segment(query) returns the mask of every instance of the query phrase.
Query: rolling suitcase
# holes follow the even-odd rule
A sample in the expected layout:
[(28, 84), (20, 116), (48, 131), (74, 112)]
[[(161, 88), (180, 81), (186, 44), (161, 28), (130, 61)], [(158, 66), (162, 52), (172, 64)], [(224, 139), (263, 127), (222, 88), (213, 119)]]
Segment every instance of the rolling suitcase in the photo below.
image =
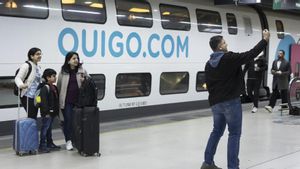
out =
[(98, 107), (91, 106), (91, 107), (87, 106), (86, 107), (80, 108), (74, 108), (73, 121), (73, 142), (75, 147), (82, 156), (90, 156), (95, 155), (100, 156), (99, 149), (99, 111)]
[[(38, 130), (36, 122), (36, 120), (29, 118), (24, 118), (20, 119), (19, 117), (20, 111), (20, 101), (18, 96), (18, 119), (16, 120), (14, 136), (13, 141), (13, 148), (15, 151), (17, 155), (21, 156), (31, 154), (36, 154), (37, 152), (39, 143), (38, 142)], [(27, 105), (27, 111), (28, 109), (28, 104)], [(28, 103), (28, 99), (27, 102)]]

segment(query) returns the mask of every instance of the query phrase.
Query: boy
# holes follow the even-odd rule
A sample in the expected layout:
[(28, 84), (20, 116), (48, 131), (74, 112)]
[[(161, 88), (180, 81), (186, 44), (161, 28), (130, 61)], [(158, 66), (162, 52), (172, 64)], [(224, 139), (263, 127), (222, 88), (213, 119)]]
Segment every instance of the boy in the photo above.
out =
[(52, 138), (52, 125), (54, 117), (58, 115), (59, 109), (59, 100), (57, 87), (53, 84), (56, 82), (56, 71), (52, 69), (47, 69), (43, 72), (43, 76), (42, 76), (45, 81), (42, 85), (40, 92), (41, 101), (40, 106), (40, 111), (42, 119), (42, 123), (40, 135), (40, 139), (39, 152), (43, 153), (47, 153), (51, 150), (58, 150), (61, 148), (60, 147), (54, 144)]

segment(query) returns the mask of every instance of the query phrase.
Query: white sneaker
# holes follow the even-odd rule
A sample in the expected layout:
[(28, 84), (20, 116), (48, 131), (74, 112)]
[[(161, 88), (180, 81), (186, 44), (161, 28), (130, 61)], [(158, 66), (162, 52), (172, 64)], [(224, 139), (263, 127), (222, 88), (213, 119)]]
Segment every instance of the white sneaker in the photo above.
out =
[(270, 106), (265, 106), (265, 109), (270, 113), (274, 112), (273, 111), (273, 108)]
[(250, 112), (255, 113), (256, 113), (258, 109), (256, 108), (258, 107), (253, 107), (252, 111)]
[(73, 150), (73, 148), (71, 140), (68, 140), (66, 143), (66, 149), (69, 151)]

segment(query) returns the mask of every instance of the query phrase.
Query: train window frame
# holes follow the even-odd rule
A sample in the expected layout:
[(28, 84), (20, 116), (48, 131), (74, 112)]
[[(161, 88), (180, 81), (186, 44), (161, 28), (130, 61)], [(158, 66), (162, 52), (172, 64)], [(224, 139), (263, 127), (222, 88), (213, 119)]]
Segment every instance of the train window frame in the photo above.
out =
[[(23, 8), (17, 8), (18, 4), (15, 2), (10, 2), (10, 4), (6, 4), (8, 5), (5, 4), (9, 2), (4, 3), (2, 3), (4, 9), (9, 8), (13, 9), (16, 8), (20, 11), (21, 10), (21, 12), (18, 13), (20, 14), (14, 14), (4, 13), (3, 10), (0, 4), (0, 16), (16, 17), (21, 18), (39, 19), (47, 19), (49, 16), (49, 1), (47, 0), (45, 0), (45, 3), (39, 3), (44, 5), (42, 6), (34, 7), (36, 6), (32, 3), (26, 6), (27, 5), (18, 5), (22, 7)], [(44, 15), (41, 15), (41, 11), (40, 13), (34, 13), (34, 12), (29, 15), (31, 13), (28, 13), (27, 11), (28, 15), (24, 15), (26, 12), (22, 12), (23, 9), (33, 9), (38, 10), (45, 9), (46, 11)], [(20, 3), (27, 3), (22, 0), (22, 2), (17, 2)], [(0, 0), (1, 3), (2, 0)]]
[[(182, 72), (162, 72), (160, 76), (159, 91), (161, 95), (167, 95), (176, 94), (180, 94), (187, 93), (189, 90), (190, 77), (189, 72), (185, 71), (180, 71)], [(163, 79), (162, 81), (163, 77), (162, 79), (163, 74), (171, 74), (169, 75), (176, 74), (181, 74), (184, 73), (187, 75), (187, 84), (185, 84), (186, 88), (184, 88), (185, 90), (180, 89), (183, 91), (177, 92), (175, 91), (177, 90), (172, 90), (176, 92), (174, 92), (166, 90), (166, 93), (162, 88), (163, 84), (162, 86)], [(164, 89), (169, 89), (171, 88), (166, 85), (168, 87), (164, 87)]]
[[(18, 105), (18, 97), (13, 94), (13, 88), (15, 81), (14, 83), (14, 79), (15, 77), (13, 76), (3, 76), (5, 77), (0, 77), (0, 88), (1, 98), (5, 98), (5, 101), (10, 100), (11, 100), (11, 104), (10, 102), (3, 104), (1, 102), (2, 100), (0, 99), (0, 108), (8, 108), (17, 107)], [(7, 93), (6, 95), (4, 94), (3, 96), (2, 91), (3, 90), (2, 85), (3, 81), (7, 81), (6, 82), (10, 81), (9, 86), (9, 88), (7, 88)]]
[[(144, 0), (115, 0), (115, 5), (117, 21), (120, 26), (140, 27), (145, 28), (152, 28), (153, 26), (153, 16), (152, 7), (150, 3), (148, 1)], [(123, 17), (119, 17), (124, 15), (122, 13), (122, 11), (120, 14), (120, 11), (118, 7), (118, 3), (122, 2), (120, 1), (124, 1), (128, 5), (129, 2), (134, 3), (138, 3), (146, 5), (148, 5), (149, 8), (146, 8), (150, 11), (149, 12), (150, 15), (148, 16), (149, 18), (145, 18), (140, 16), (136, 16), (132, 14), (135, 13), (133, 12), (129, 13), (129, 12), (130, 11), (126, 11), (130, 14), (126, 15), (124, 18), (129, 18), (123, 21), (123, 20), (118, 19)], [(143, 18), (142, 21), (137, 22), (133, 22), (133, 24), (129, 24), (130, 22), (130, 18), (133, 18), (136, 17), (140, 19)], [(151, 22), (149, 22), (151, 24), (145, 24), (148, 23), (148, 22), (144, 22), (150, 20), (150, 19), (151, 16)], [(146, 13), (144, 12), (135, 12), (136, 13)], [(141, 10), (140, 8), (138, 9), (134, 9), (137, 10)], [(137, 24), (138, 23), (140, 24)]]
[[(236, 16), (232, 13), (226, 13), (226, 17), (228, 30), (228, 33), (232, 35), (237, 35), (238, 31), (237, 27), (237, 23)], [(234, 20), (231, 20), (232, 19)]]
[[(210, 33), (221, 34), (223, 31), (222, 19), (220, 13), (216, 11), (210, 10), (201, 9), (197, 8), (195, 11), (196, 15), (197, 25), (198, 31), (201, 32)], [(217, 19), (221, 22), (218, 23), (216, 20), (216, 22), (200, 22), (200, 18), (199, 13), (202, 12), (207, 14), (205, 15), (210, 17), (206, 17), (206, 19), (210, 19), (210, 21), (212, 21), (212, 19)], [(211, 28), (215, 28), (213, 27), (218, 28), (218, 27), (220, 28), (215, 30), (220, 30), (218, 31), (211, 31)], [(210, 26), (212, 25), (217, 25), (215, 26)], [(204, 30), (208, 28), (210, 29), (206, 30)], [(215, 17), (216, 16), (218, 17)]]
[[(103, 99), (105, 96), (106, 82), (106, 78), (104, 74), (89, 74), (92, 78), (95, 83), (98, 90), (97, 100), (103, 100)], [(102, 86), (102, 84), (99, 84), (98, 82), (99, 80), (95, 77), (98, 76), (102, 76), (103, 78), (104, 84), (103, 82), (103, 88), (101, 88)], [(102, 93), (99, 91), (103, 91)]]
[(284, 30), (284, 26), (282, 21), (280, 20), (275, 20), (275, 22), (277, 34), (278, 39), (284, 39), (285, 34)]
[[(115, 97), (119, 99), (133, 98), (140, 97), (147, 97), (151, 94), (152, 88), (152, 74), (149, 72), (139, 72), (137, 73), (121, 73), (117, 74), (115, 82), (116, 83), (115, 88)], [(132, 83), (134, 82), (129, 80), (136, 80), (138, 78), (131, 78), (138, 75), (141, 75), (140, 80), (145, 80), (143, 81), (137, 81), (142, 85), (137, 85), (138, 83)], [(124, 88), (123, 90), (127, 90), (132, 91), (131, 92), (119, 94), (118, 92), (121, 91), (120, 87), (119, 86), (122, 85), (123, 85), (128, 88)], [(119, 80), (120, 76), (124, 76), (124, 78), (127, 74), (127, 79), (125, 79), (129, 81), (126, 82), (128, 83), (117, 83), (121, 81)], [(142, 91), (140, 87), (141, 87), (144, 89), (146, 89), (145, 92)], [(134, 90), (134, 95), (127, 94), (129, 93), (133, 93)], [(136, 85), (134, 86), (132, 87), (132, 84)], [(131, 82), (131, 84), (127, 84), (130, 82)], [(143, 75), (147, 75), (145, 76), (141, 76)], [(120, 88), (118, 89), (118, 86)], [(134, 89), (139, 89), (137, 90)], [(133, 90), (131, 89), (133, 88)], [(148, 78), (147, 76), (148, 75)], [(145, 86), (142, 86), (143, 85)]]
[[(199, 92), (203, 92), (207, 91), (206, 81), (205, 83), (206, 79), (205, 81), (205, 72), (203, 71), (199, 71), (198, 73), (197, 71), (196, 82), (196, 91)], [(199, 76), (200, 74), (203, 75), (203, 79), (199, 80)], [(202, 84), (198, 82), (203, 82)]]
[[(98, 3), (98, 4), (102, 4), (102, 8), (104, 12), (103, 13), (104, 17), (101, 18), (105, 18), (104, 19), (100, 21), (92, 20), (86, 21), (87, 18), (89, 18), (88, 15), (82, 15), (84, 16), (79, 18), (81, 19), (75, 18), (77, 19), (73, 19), (70, 17), (71, 18), (66, 17), (67, 15), (63, 12), (71, 9), (72, 11), (73, 9), (75, 14), (76, 13), (81, 13), (79, 12), (75, 12), (76, 11), (81, 11), (79, 10), (74, 10), (75, 9), (77, 8), (70, 6), (72, 7), (66, 8), (65, 9), (65, 4), (63, 4), (62, 0), (60, 0), (61, 9), (62, 17), (65, 21), (73, 22), (88, 23), (101, 24), (105, 24), (107, 20), (107, 10), (105, 0), (97, 0), (98, 1), (102, 1), (102, 3)], [(94, 11), (84, 11), (88, 14), (93, 14)], [(93, 7), (96, 8), (101, 8), (99, 7)], [(73, 6), (75, 6), (74, 4)], [(93, 5), (93, 2), (92, 3)]]
[(253, 33), (252, 21), (250, 17), (243, 17), (243, 19), (245, 30), (244, 28), (246, 36), (250, 36), (254, 34)]
[[(186, 31), (190, 31), (191, 29), (191, 18), (190, 13), (187, 7), (183, 6), (174, 5), (166, 4), (161, 3), (160, 5), (159, 3), (159, 8), (161, 20), (161, 25), (163, 29), (171, 30)], [(188, 16), (188, 26), (184, 26), (187, 25), (187, 24), (183, 25), (184, 23), (178, 23), (182, 21), (176, 22), (165, 22), (166, 18), (164, 18), (164, 14), (165, 12), (162, 12), (163, 5), (165, 7), (172, 8), (178, 10), (184, 10), (187, 14)], [(183, 28), (180, 28), (179, 24), (182, 24), (183, 26), (180, 26)], [(173, 23), (169, 25), (168, 25), (165, 23)], [(169, 12), (168, 15), (172, 14)], [(166, 19), (169, 21), (170, 21), (170, 19)], [(184, 22), (186, 22), (187, 21), (183, 21)], [(182, 16), (181, 18), (183, 18)]]

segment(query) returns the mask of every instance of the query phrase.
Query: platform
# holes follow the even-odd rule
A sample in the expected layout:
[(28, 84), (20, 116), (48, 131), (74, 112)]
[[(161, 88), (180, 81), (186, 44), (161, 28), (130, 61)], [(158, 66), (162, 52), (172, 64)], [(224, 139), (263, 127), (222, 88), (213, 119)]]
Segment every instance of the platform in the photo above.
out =
[[(210, 115), (210, 109), (206, 109), (174, 114), (121, 121), (101, 124), (100, 143), (101, 157), (84, 157), (80, 156), (74, 151), (69, 151), (63, 150), (46, 154), (40, 154), (32, 156), (18, 157), (11, 148), (4, 148), (0, 149), (0, 164), (7, 169), (34, 169), (81, 168), (118, 169), (199, 169), (203, 160), (204, 151), (212, 126), (212, 119)], [(289, 116), (285, 111), (281, 117), (279, 111), (275, 111), (272, 114), (260, 108), (257, 113), (251, 113), (251, 105), (243, 105), (243, 127), (240, 150), (240, 169), (300, 169), (300, 160), (300, 116)], [(227, 130), (220, 142), (215, 159), (216, 164), (224, 169), (228, 166), (226, 161), (227, 135)], [(56, 143), (63, 144), (62, 135), (58, 134)], [(61, 131), (55, 131), (57, 134)]]

